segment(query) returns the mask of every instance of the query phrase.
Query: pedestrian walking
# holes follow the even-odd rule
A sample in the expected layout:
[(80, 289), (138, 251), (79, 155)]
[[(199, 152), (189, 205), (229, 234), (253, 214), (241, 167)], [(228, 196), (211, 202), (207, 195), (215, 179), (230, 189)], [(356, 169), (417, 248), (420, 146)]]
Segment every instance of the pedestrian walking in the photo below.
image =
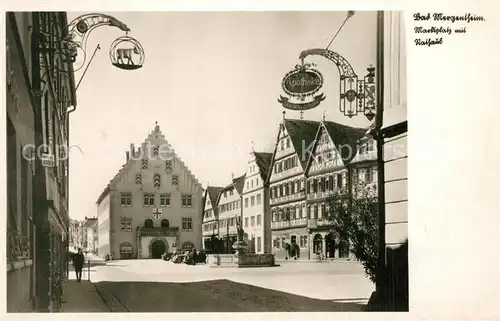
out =
[(82, 273), (84, 262), (84, 256), (82, 251), (80, 247), (78, 250), (78, 253), (73, 256), (73, 265), (75, 269), (76, 274), (77, 282), (81, 282)]

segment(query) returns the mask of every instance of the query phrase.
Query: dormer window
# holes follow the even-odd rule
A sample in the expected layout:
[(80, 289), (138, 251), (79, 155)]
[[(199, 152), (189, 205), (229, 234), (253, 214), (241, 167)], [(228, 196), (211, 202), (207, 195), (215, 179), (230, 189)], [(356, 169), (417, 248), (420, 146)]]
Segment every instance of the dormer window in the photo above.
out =
[(153, 146), (153, 154), (154, 156), (158, 156), (159, 154), (159, 146)]

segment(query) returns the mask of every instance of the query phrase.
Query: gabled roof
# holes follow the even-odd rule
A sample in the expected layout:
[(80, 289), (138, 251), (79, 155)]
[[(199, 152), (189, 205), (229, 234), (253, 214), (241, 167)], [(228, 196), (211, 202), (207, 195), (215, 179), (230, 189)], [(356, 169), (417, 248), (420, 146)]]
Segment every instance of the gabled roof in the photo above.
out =
[(313, 159), (314, 152), (318, 143), (320, 131), (324, 127), (335, 146), (335, 147), (340, 153), (341, 159), (344, 164), (347, 164), (356, 156), (357, 144), (360, 139), (365, 136), (367, 129), (352, 127), (338, 123), (329, 121), (325, 121), (321, 122), (322, 126), (319, 127), (314, 141), (314, 145), (312, 149), (312, 152), (307, 162), (307, 170), (311, 166)]
[(83, 223), (83, 227), (88, 228), (93, 227), (97, 222), (97, 218), (87, 218)]
[(97, 205), (99, 205), (109, 193), (110, 191), (110, 189), (109, 184), (103, 191), (98, 198), (96, 202)]
[(267, 178), (267, 177), (269, 173), (269, 170), (271, 166), (271, 163), (273, 155), (272, 153), (262, 152), (254, 152), (255, 159), (258, 167), (259, 167), (261, 177), (265, 182)]
[[(348, 163), (356, 155), (350, 151), (356, 151), (356, 147), (357, 143), (361, 138), (365, 136), (367, 129), (362, 128), (358, 128), (352, 127), (337, 123), (329, 121), (324, 121), (323, 124), (327, 131), (335, 146), (337, 150), (341, 149), (341, 153), (342, 159), (344, 163)], [(344, 148), (340, 148), (343, 146), (350, 146), (351, 150)]]
[(241, 176), (234, 179), (233, 180), (233, 185), (234, 187), (240, 195), (242, 193), (244, 186), (245, 179), (246, 175), (246, 172), (245, 174)]
[(232, 183), (226, 186), (219, 191), (217, 198), (217, 204), (219, 201), (220, 197), (224, 191), (227, 191), (233, 188), (241, 195), (243, 190), (246, 174), (246, 173), (243, 175), (232, 179)]
[(284, 119), (284, 125), (290, 137), (292, 143), (294, 147), (295, 151), (303, 170), (305, 170), (307, 165), (308, 160), (310, 155), (303, 155), (303, 147), (307, 148), (314, 140), (321, 122), (305, 120), (289, 119)]
[(214, 207), (215, 207), (217, 203), (218, 195), (223, 188), (224, 187), (208, 186), (207, 186), (205, 199), (207, 197), (209, 198), (213, 208)]
[[(314, 140), (321, 122), (307, 120), (285, 119), (283, 123), (280, 124), (279, 130), (270, 166), (271, 168), (275, 161), (275, 157), (278, 146), (279, 138), (283, 127), (286, 129), (293, 145), (297, 156), (298, 156), (300, 165), (305, 172), (310, 155), (302, 155), (303, 145), (306, 149)], [(268, 183), (271, 176), (272, 169), (270, 169), (266, 181)]]

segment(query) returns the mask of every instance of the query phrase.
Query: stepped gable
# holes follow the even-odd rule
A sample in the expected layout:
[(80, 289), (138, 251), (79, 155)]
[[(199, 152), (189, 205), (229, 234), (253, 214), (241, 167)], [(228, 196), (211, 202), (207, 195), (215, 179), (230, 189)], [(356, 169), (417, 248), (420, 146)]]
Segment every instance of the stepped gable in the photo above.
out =
[(305, 120), (289, 119), (284, 119), (284, 125), (286, 130), (289, 135), (303, 170), (305, 170), (309, 159), (311, 155), (303, 155), (303, 148), (308, 148), (310, 144), (314, 141), (320, 125), (320, 122), (314, 121)]
[[(348, 163), (355, 157), (357, 144), (360, 139), (366, 135), (367, 129), (351, 127), (346, 125), (341, 124), (329, 121), (324, 121), (323, 123), (329, 135), (338, 151), (340, 151), (342, 159), (344, 163)], [(343, 146), (348, 146), (351, 148), (344, 148), (340, 148)]]
[(265, 182), (268, 176), (271, 164), (273, 155), (272, 153), (262, 152), (254, 152), (255, 159), (258, 167), (259, 167), (261, 177)]
[(142, 144), (143, 148), (147, 146), (149, 142), (151, 142), (158, 139), (168, 146), (168, 152), (170, 156), (174, 158), (179, 162), (181, 166), (187, 173), (191, 179), (198, 188), (201, 188), (201, 184), (199, 181), (191, 171), (188, 166), (184, 163), (180, 156), (176, 154), (170, 143), (166, 139), (161, 130), (159, 125), (156, 122), (155, 128), (149, 133), (147, 137)]

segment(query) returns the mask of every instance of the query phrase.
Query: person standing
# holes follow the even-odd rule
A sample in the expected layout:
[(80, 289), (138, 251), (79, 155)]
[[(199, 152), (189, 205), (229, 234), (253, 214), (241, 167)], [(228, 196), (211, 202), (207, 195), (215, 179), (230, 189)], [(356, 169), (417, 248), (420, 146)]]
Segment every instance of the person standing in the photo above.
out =
[(78, 250), (78, 253), (73, 256), (73, 263), (75, 270), (76, 274), (77, 282), (81, 282), (82, 271), (84, 263), (84, 256), (80, 247)]

